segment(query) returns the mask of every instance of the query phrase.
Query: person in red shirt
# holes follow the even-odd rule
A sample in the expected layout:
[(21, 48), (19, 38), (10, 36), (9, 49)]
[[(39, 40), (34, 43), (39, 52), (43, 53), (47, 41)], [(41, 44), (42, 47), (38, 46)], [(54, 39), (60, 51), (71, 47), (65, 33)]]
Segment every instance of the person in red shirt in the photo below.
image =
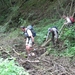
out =
[(74, 12), (73, 16), (66, 16), (64, 15), (63, 17), (66, 21), (65, 20), (64, 24), (67, 25), (75, 23), (75, 14)]

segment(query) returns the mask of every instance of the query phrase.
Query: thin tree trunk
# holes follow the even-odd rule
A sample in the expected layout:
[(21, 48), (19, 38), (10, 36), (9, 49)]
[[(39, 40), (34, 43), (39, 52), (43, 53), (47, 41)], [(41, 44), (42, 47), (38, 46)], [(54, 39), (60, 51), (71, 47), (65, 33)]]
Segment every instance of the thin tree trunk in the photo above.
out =
[(73, 0), (72, 0), (69, 13), (69, 16), (73, 14), (71, 14), (72, 12)]
[(62, 2), (61, 4), (60, 0), (57, 0), (59, 5), (60, 5), (60, 6), (62, 10), (63, 13), (64, 10), (62, 6)]
[(70, 2), (66, 7), (63, 13), (64, 16), (65, 14), (67, 9), (70, 4)]
[(5, 0), (3, 0), (4, 5), (8, 8), (8, 6)]

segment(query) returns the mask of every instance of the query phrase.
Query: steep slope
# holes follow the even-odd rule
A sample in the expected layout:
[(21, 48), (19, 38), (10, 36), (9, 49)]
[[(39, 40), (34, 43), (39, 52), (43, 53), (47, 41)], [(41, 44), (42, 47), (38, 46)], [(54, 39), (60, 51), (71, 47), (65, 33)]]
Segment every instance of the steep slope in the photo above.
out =
[[(37, 0), (39, 1), (35, 0), (21, 0), (23, 1), (17, 0), (15, 1), (11, 0), (11, 2), (3, 0), (5, 2), (3, 4), (2, 2), (1, 0), (0, 4), (1, 4), (0, 10), (1, 8), (0, 15), (1, 13), (1, 18), (0, 22), (3, 26), (4, 25), (6, 24), (3, 24), (9, 21), (8, 25), (5, 26), (8, 26), (8, 28), (11, 27), (15, 27), (15, 26), (17, 27), (22, 24), (22, 20), (28, 21), (28, 23), (32, 23), (39, 24), (40, 20), (45, 19), (50, 19), (50, 22), (53, 22), (57, 20), (58, 19), (60, 19), (63, 14), (66, 14), (66, 16), (68, 11), (68, 14), (71, 14), (75, 11), (71, 9), (75, 9), (74, 8), (75, 1), (68, 0), (70, 1), (66, 0), (61, 1), (63, 0), (58, 1), (60, 0)], [(2, 3), (3, 5), (2, 7)], [(4, 5), (5, 3), (5, 7)]]

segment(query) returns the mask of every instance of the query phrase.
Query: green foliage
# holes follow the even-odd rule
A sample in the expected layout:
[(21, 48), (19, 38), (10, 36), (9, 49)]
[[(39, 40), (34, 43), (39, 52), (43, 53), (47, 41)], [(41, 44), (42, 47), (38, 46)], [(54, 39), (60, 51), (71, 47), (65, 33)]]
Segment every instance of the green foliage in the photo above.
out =
[(64, 44), (67, 48), (67, 50), (66, 48), (62, 55), (71, 57), (75, 55), (75, 41), (74, 43), (75, 37), (75, 26), (74, 25), (69, 27), (68, 26), (64, 28), (64, 34), (62, 35), (62, 39), (65, 39)]
[(0, 26), (0, 33), (4, 33), (6, 31), (6, 27), (2, 26)]
[(64, 43), (62, 45), (63, 47), (67, 46), (66, 47), (63, 51), (61, 51), (59, 55), (62, 56), (66, 56), (71, 57), (75, 56), (75, 41), (74, 43), (75, 37), (75, 27), (73, 23), (73, 26), (68, 26), (70, 27), (66, 26), (64, 27), (63, 32), (61, 39), (61, 41), (62, 39)]
[(12, 37), (17, 38), (20, 33), (20, 29), (18, 27), (17, 29), (13, 31), (13, 29), (11, 32), (8, 37), (12, 38), (14, 38)]
[(9, 61), (8, 59), (3, 60), (1, 57), (0, 62), (0, 75), (30, 75), (26, 72), (25, 72), (24, 68), (19, 66), (18, 65), (17, 63), (16, 65), (14, 60)]
[(2, 14), (0, 17), (0, 21), (1, 23), (4, 19), (4, 16)]
[[(49, 47), (48, 50), (47, 48), (49, 55), (51, 53), (55, 55), (65, 56), (69, 56), (70, 57), (75, 55), (75, 49), (74, 51), (75, 46), (74, 48), (75, 44), (74, 40), (75, 38), (75, 32), (74, 34), (75, 30), (75, 26), (74, 25), (69, 27), (68, 26), (64, 27), (63, 32), (64, 33), (61, 38), (61, 41), (62, 39), (64, 43), (62, 44), (63, 48), (65, 45), (66, 47), (63, 51), (59, 51), (55, 49), (57, 48), (53, 49)], [(50, 23), (49, 25), (49, 22), (46, 26), (47, 21), (48, 22), (50, 21), (46, 19), (44, 19), (40, 21), (40, 28), (37, 27), (39, 29), (35, 29), (37, 30), (37, 39), (36, 39), (39, 44), (42, 44), (45, 38), (47, 33), (47, 29), (50, 27), (56, 26), (58, 29), (59, 31), (60, 29), (63, 24), (64, 20), (62, 19), (59, 20), (54, 22), (55, 23)], [(51, 46), (51, 45), (50, 44), (50, 46)], [(35, 28), (36, 28), (36, 27), (35, 27)]]
[(24, 7), (24, 9), (27, 8), (31, 9), (29, 8), (36, 6), (34, 7), (39, 7), (40, 6), (46, 2), (46, 0), (39, 0), (41, 1), (33, 0), (29, 0), (25, 3)]
[(75, 47), (70, 47), (72, 48), (67, 49), (66, 54), (69, 56), (74, 56), (75, 54)]
[(39, 25), (40, 26), (35, 27), (37, 35), (36, 37), (36, 41), (38, 44), (42, 44), (46, 38), (46, 37), (48, 30), (49, 27), (54, 27), (55, 25), (58, 29), (58, 31), (63, 23), (63, 20), (61, 19), (52, 23), (48, 23), (51, 21), (48, 19), (42, 19), (44, 20), (40, 20)]
[(73, 38), (75, 36), (74, 29), (75, 27), (70, 27), (66, 26), (68, 27), (64, 28), (64, 36), (63, 34), (64, 37)]
[(64, 31), (64, 34), (62, 35), (62, 39), (67, 39), (64, 41), (66, 45), (67, 41), (68, 41), (69, 46), (72, 46), (72, 48), (75, 44), (73, 40), (75, 39), (75, 26), (73, 26), (67, 27), (69, 26), (65, 27), (63, 31)]
[(75, 47), (70, 47), (66, 49), (64, 49), (66, 50), (62, 52), (58, 55), (63, 56), (71, 57), (75, 56)]
[(16, 12), (19, 8), (19, 6), (15, 6), (11, 7), (12, 12)]

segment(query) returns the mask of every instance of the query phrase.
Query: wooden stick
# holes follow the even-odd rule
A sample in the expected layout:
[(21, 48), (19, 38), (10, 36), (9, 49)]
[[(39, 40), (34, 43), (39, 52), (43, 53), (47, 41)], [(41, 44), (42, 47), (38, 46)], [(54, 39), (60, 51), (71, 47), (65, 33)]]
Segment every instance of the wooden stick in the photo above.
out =
[(62, 4), (60, 1), (61, 0), (57, 0), (59, 5), (60, 5), (60, 6), (62, 10), (63, 11), (64, 11), (64, 7), (63, 9)]
[(71, 15), (73, 3), (73, 0), (72, 0), (69, 13), (69, 17)]
[(70, 3), (66, 6), (66, 7), (63, 13), (63, 15), (64, 15)]
[(42, 47), (46, 46), (51, 40), (50, 38), (49, 40), (45, 42), (40, 46)]
[(26, 59), (28, 60), (24, 60), (20, 59), (21, 62), (23, 63), (27, 62), (34, 63), (39, 63), (41, 61), (37, 60), (33, 60), (35, 61), (30, 60)]
[(0, 47), (0, 51), (7, 53), (7, 54), (12, 57), (14, 56), (10, 55), (10, 53), (6, 51), (6, 48), (3, 48), (1, 45)]
[(20, 53), (16, 52), (15, 49), (11, 49), (18, 55), (20, 55)]
[(2, 48), (4, 47), (0, 46), (0, 51), (4, 49)]
[(61, 18), (62, 17), (58, 10), (58, 8), (56, 8), (56, 11), (60, 17)]
[(33, 63), (39, 63), (41, 61), (37, 60), (33, 61), (27, 60), (26, 61)]
[(39, 57), (42, 57), (46, 55), (47, 53), (48, 55), (48, 51), (47, 51), (44, 53)]

